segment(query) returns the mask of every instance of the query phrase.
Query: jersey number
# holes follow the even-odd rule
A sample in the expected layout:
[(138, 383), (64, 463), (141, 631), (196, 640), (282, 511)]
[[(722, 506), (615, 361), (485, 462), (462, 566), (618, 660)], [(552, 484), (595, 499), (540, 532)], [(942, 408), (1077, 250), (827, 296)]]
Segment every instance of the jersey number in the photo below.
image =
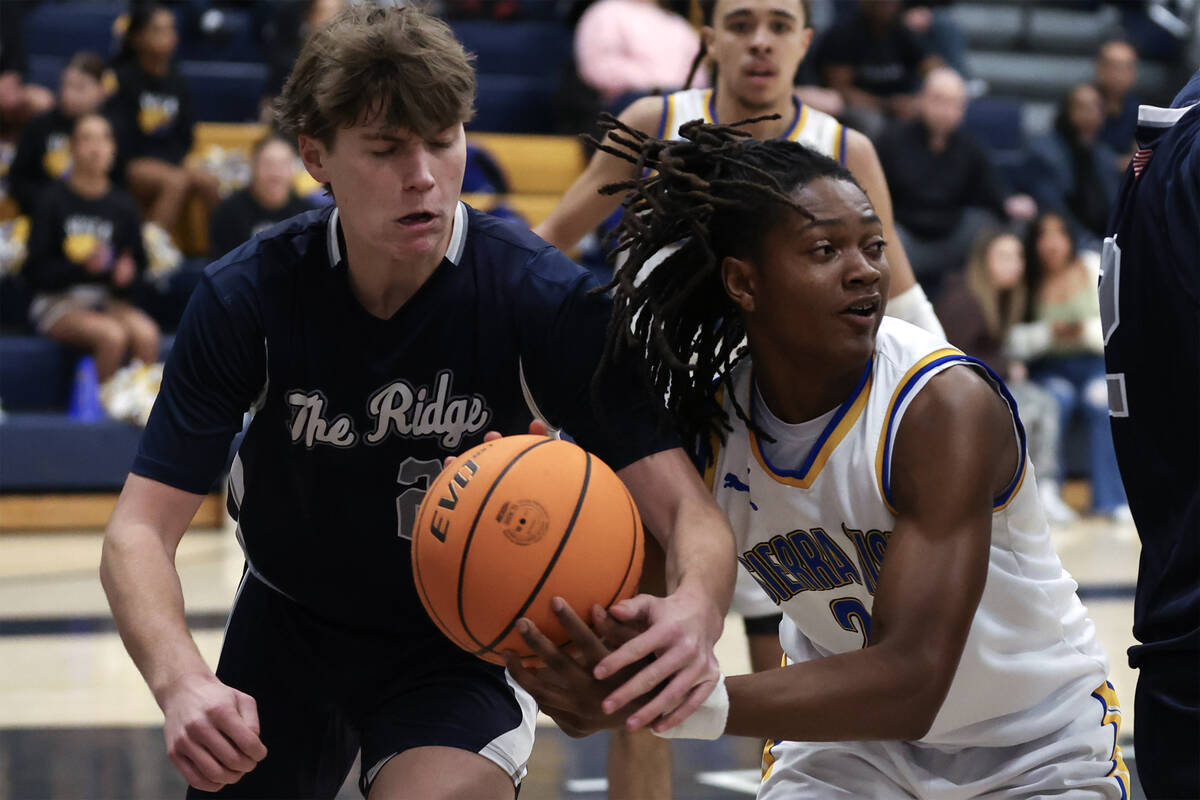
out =
[(860, 634), (863, 638), (862, 647), (866, 648), (870, 644), (871, 617), (864, 605), (858, 598), (848, 597), (834, 600), (830, 602), (830, 609), (837, 623), (846, 631)]
[[(1099, 298), (1104, 343), (1106, 347), (1112, 336), (1120, 326), (1119, 292), (1120, 286), (1121, 250), (1117, 242), (1117, 236), (1113, 235), (1104, 239), (1102, 250), (1101, 275), (1099, 285)], [(1129, 412), (1125, 384), (1125, 373), (1106, 373), (1110, 417), (1129, 417)]]
[(442, 463), (438, 460), (421, 460), (409, 458), (402, 463), (397, 476), (397, 484), (407, 486), (396, 498), (397, 534), (400, 538), (411, 539), (413, 528), (420, 503), (434, 479), (442, 471)]

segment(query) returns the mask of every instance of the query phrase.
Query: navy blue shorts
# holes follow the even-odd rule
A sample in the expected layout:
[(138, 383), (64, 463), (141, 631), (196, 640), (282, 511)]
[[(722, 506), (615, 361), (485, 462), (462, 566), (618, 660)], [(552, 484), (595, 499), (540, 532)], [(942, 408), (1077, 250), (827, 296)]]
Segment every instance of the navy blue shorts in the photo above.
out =
[(1143, 655), (1138, 664), (1139, 671), (1135, 697), (1135, 724), (1134, 733), (1137, 773), (1147, 799), (1200, 798), (1200, 708), (1200, 680), (1197, 673), (1199, 661), (1196, 653), (1164, 653), (1151, 656)]
[(188, 797), (289, 798), (333, 798), (345, 781), (357, 752), (362, 751), (360, 788), (365, 796), (380, 767), (393, 755), (418, 746), (448, 746), (478, 753), (498, 764), (518, 784), (524, 776), (533, 741), (536, 709), (533, 699), (508, 680), (504, 668), (481, 661), (457, 648), (432, 627), (425, 638), (347, 630), (322, 620), (247, 573), (239, 589), (224, 640), (216, 676), (223, 682), (255, 698), (267, 757), (237, 783), (212, 794), (189, 788)]

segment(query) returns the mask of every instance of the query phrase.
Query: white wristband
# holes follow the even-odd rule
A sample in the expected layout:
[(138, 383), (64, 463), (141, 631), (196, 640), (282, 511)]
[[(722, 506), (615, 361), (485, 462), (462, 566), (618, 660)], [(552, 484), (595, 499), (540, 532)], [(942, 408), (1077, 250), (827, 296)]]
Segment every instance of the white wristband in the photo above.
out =
[(729, 698), (723, 674), (719, 674), (718, 682), (709, 696), (693, 713), (682, 722), (666, 731), (653, 733), (662, 738), (673, 739), (677, 738), (711, 740), (717, 739), (724, 733), (729, 709)]
[(920, 285), (916, 284), (907, 290), (889, 299), (886, 306), (885, 313), (890, 316), (903, 320), (919, 327), (941, 338), (945, 339), (945, 333), (936, 315), (932, 306)]

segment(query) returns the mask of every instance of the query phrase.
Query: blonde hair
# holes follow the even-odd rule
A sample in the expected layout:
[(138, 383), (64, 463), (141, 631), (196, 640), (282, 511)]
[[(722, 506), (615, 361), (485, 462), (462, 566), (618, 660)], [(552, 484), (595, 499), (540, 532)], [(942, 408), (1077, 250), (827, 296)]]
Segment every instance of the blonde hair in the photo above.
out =
[(388, 127), (401, 128), (426, 136), (472, 118), (476, 83), (472, 60), (444, 22), (411, 6), (389, 8), (350, 6), (313, 32), (304, 45), (275, 106), (276, 125), (289, 136), (308, 135), (332, 148), (337, 130), (377, 118)]
[(968, 259), (965, 272), (967, 286), (980, 305), (988, 331), (993, 336), (1003, 338), (1011, 327), (1024, 317), (1028, 301), (1028, 291), (1023, 277), (1011, 288), (997, 289), (988, 267), (989, 255), (993, 245), (1002, 238), (1009, 237), (1016, 242), (1023, 258), (1024, 254), (1020, 238), (1010, 232), (999, 230), (990, 230), (982, 233), (976, 238)]

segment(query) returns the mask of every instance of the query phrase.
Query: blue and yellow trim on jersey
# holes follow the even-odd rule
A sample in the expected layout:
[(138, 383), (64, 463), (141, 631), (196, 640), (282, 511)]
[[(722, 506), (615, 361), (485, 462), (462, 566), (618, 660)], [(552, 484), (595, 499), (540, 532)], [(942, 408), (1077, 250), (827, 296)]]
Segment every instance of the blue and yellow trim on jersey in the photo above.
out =
[(837, 122), (837, 133), (835, 136), (832, 157), (845, 167), (846, 162), (846, 146), (847, 128), (842, 124)]
[(892, 502), (890, 476), (891, 468), (893, 433), (896, 423), (896, 416), (906, 397), (927, 374), (950, 364), (965, 364), (981, 369), (986, 375), (1008, 405), (1014, 421), (1019, 445), (1017, 470), (1010, 482), (993, 501), (993, 513), (1004, 510), (1020, 488), (1026, 475), (1027, 458), (1026, 435), (1019, 416), (1016, 402), (998, 374), (982, 361), (952, 347), (937, 350), (923, 357), (907, 371), (898, 384), (889, 403), (876, 454), (876, 475), (880, 493), (889, 512), (896, 516), (897, 512)]
[(663, 110), (661, 116), (657, 137), (660, 140), (664, 138), (667, 130), (673, 129), (673, 124), (675, 112), (675, 93), (663, 94)]
[[(780, 469), (771, 464), (764, 453), (753, 429), (747, 426), (752, 452), (763, 470), (776, 481), (796, 488), (809, 489), (838, 445), (853, 427), (865, 408), (872, 383), (874, 358), (872, 357), (863, 372), (854, 390), (838, 409), (813, 446), (804, 462), (795, 470)], [(749, 409), (752, 420), (754, 404), (752, 398), (749, 403)], [(753, 387), (753, 376), (751, 376), (751, 387)]]
[(1112, 767), (1106, 777), (1114, 778), (1120, 787), (1122, 800), (1128, 800), (1129, 796), (1130, 778), (1129, 771), (1118, 743), (1122, 716), (1118, 697), (1111, 682), (1106, 681), (1090, 694), (1100, 703), (1102, 717), (1101, 726), (1111, 726), (1113, 730), (1113, 746), (1110, 756)]

